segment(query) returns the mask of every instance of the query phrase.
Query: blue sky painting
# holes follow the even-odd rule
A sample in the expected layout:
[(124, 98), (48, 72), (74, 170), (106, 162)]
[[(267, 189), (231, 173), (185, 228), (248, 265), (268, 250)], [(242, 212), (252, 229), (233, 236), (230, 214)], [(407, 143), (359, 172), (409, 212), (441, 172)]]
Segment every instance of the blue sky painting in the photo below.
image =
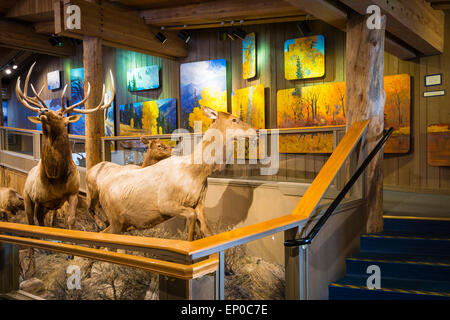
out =
[[(75, 69), (71, 69), (70, 75), (71, 85), (71, 105), (72, 105), (84, 99), (84, 68), (77, 68)], [(70, 133), (76, 135), (85, 135), (85, 115), (82, 115), (81, 119), (74, 123), (70, 124)], [(82, 105), (77, 108), (84, 108), (84, 105)]]
[(191, 122), (189, 119), (195, 108), (201, 109), (202, 107), (207, 106), (213, 109), (223, 111), (227, 111), (226, 91), (227, 93), (227, 80), (226, 59), (213, 60), (187, 63), (180, 66), (181, 124), (181, 128), (189, 129), (193, 129), (192, 123), (193, 117), (191, 117)]

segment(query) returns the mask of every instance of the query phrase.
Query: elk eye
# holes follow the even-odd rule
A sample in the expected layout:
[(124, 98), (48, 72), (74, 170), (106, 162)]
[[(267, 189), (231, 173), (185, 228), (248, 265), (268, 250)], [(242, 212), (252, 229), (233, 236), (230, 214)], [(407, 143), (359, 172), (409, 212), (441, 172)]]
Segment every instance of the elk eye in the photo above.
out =
[(234, 118), (233, 117), (232, 122), (237, 123), (238, 121), (238, 119)]

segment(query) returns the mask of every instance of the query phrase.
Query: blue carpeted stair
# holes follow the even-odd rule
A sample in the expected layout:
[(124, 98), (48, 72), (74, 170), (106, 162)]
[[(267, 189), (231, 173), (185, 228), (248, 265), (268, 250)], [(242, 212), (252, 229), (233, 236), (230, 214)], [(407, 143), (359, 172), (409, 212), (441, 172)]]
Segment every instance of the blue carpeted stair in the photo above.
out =
[[(346, 260), (346, 269), (347, 275), (329, 286), (329, 300), (366, 299), (450, 299), (450, 219), (419, 218), (405, 217), (384, 217), (384, 233), (361, 235), (361, 249), (359, 253)], [(370, 265), (376, 265), (380, 267), (381, 275), (381, 289), (369, 290), (366, 284), (368, 278), (371, 274), (365, 273)]]

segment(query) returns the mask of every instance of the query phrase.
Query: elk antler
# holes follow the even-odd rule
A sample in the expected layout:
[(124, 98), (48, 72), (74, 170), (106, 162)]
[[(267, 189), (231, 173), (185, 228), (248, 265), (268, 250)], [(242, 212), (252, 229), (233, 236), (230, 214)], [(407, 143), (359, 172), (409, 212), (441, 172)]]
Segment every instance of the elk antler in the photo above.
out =
[[(112, 89), (112, 93), (110, 98), (108, 102), (104, 104), (105, 96), (105, 85), (103, 85), (102, 97), (100, 102), (98, 106), (95, 108), (82, 110), (84, 109), (77, 109), (75, 108), (85, 103), (89, 97), (90, 93), (90, 84), (88, 81), (88, 88), (87, 93), (84, 99), (81, 101), (71, 106), (64, 110), (64, 107), (61, 108), (61, 111), (65, 113), (72, 112), (86, 114), (92, 113), (101, 110), (108, 108), (112, 104), (115, 94), (115, 88), (113, 75), (111, 69), (110, 72), (111, 81)], [(63, 94), (64, 96), (64, 91)]]
[[(31, 86), (34, 93), (36, 97), (28, 97), (27, 94), (28, 86), (30, 75), (36, 63), (34, 62), (29, 71), (26, 77), (24, 88), (24, 93), (20, 88), (20, 77), (18, 77), (15, 90), (17, 98), (23, 105), (34, 112), (38, 112), (43, 109), (48, 109), (45, 103), (39, 96), (43, 90), (44, 86), (41, 89), (37, 94), (32, 84)], [(30, 106), (34, 105), (35, 107)]]
[[(27, 75), (24, 86), (24, 91), (21, 90), (20, 85), (20, 76), (17, 80), (16, 87), (16, 95), (18, 100), (26, 107), (31, 110), (35, 112), (39, 112), (43, 109), (48, 109), (48, 108), (44, 101), (40, 96), (45, 86), (45, 84), (38, 93), (31, 83), (31, 88), (35, 96), (30, 98), (27, 94), (28, 85), (30, 76), (33, 69), (36, 63), (35, 61), (30, 68)], [(115, 92), (115, 88), (113, 76), (111, 69), (110, 73), (112, 85), (112, 92), (111, 96), (109, 100), (106, 104), (104, 103), (105, 97), (105, 85), (103, 85), (103, 89), (101, 101), (97, 107), (92, 109), (77, 109), (75, 108), (85, 103), (89, 97), (90, 93), (90, 85), (89, 81), (87, 91), (83, 100), (71, 106), (66, 109), (64, 105), (64, 98), (67, 87), (67, 83), (65, 86), (61, 95), (61, 108), (59, 111), (63, 113), (73, 112), (78, 113), (87, 114), (91, 113), (108, 108), (112, 103), (114, 98)]]

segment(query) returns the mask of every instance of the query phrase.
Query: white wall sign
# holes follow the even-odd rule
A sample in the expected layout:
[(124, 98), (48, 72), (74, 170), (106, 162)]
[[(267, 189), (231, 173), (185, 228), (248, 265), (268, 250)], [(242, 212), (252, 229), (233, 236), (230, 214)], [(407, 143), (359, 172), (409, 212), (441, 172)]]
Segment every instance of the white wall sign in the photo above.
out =
[(442, 85), (442, 74), (435, 74), (433, 75), (429, 75), (425, 76), (425, 86), (433, 86)]

